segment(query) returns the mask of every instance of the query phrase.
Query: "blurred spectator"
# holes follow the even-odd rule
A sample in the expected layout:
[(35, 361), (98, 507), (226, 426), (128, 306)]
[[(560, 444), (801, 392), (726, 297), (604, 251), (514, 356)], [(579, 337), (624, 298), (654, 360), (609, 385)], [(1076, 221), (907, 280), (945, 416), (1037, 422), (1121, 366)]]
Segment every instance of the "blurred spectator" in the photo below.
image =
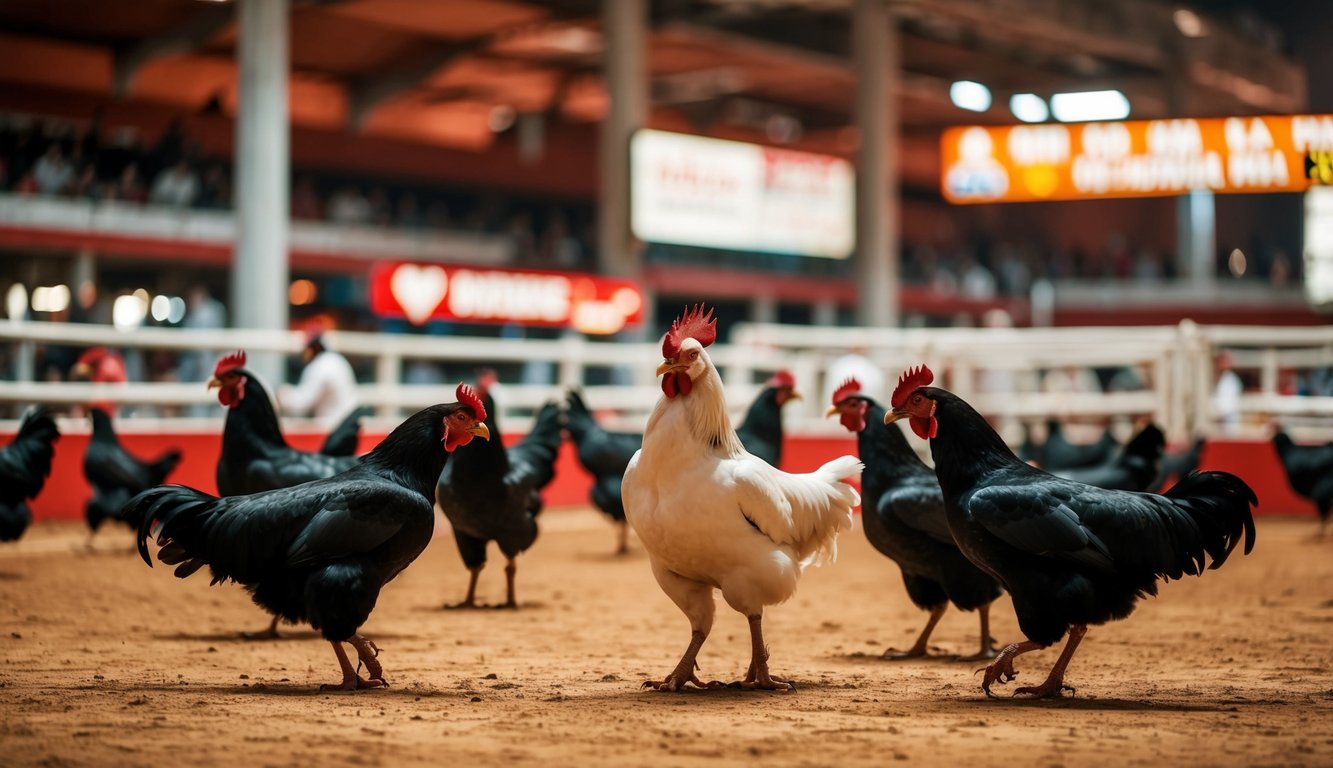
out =
[(378, 186), (372, 189), (367, 199), (367, 203), (370, 213), (368, 222), (376, 226), (387, 227), (393, 223), (393, 215), (390, 205), (387, 191), (382, 187)]
[(180, 208), (191, 206), (199, 192), (199, 178), (186, 160), (181, 159), (165, 171), (159, 174), (153, 184), (149, 199), (153, 203)]
[(1244, 389), (1242, 381), (1234, 369), (1234, 358), (1228, 350), (1221, 350), (1216, 357), (1217, 378), (1212, 397), (1213, 412), (1222, 434), (1233, 435), (1238, 431), (1241, 423), (1241, 399)]
[(417, 229), (425, 227), (427, 223), (426, 219), (422, 214), (416, 195), (410, 191), (406, 191), (399, 197), (396, 218), (396, 224), (400, 227), (411, 229)]
[(511, 216), (506, 227), (506, 233), (511, 238), (512, 248), (512, 258), (519, 263), (529, 263), (534, 260), (537, 252), (535, 235), (533, 230), (531, 216), (526, 211), (518, 211)]
[(52, 195), (62, 194), (72, 185), (75, 175), (75, 169), (68, 163), (58, 142), (52, 142), (48, 146), (46, 151), (36, 163), (33, 170), (33, 174), (37, 189), (41, 194)]
[(307, 341), (301, 356), (305, 365), (296, 386), (285, 385), (279, 389), (279, 399), (283, 412), (300, 415), (311, 415), (318, 419), (324, 428), (331, 428), (357, 408), (357, 381), (351, 366), (343, 355), (326, 348), (322, 333), (317, 329), (307, 330)]
[(291, 203), (291, 218), (302, 220), (319, 220), (323, 218), (323, 209), (313, 183), (308, 176), (302, 176), (298, 178), (292, 194)]
[[(188, 290), (186, 296), (186, 314), (181, 324), (182, 328), (199, 329), (219, 329), (226, 326), (226, 312), (222, 303), (212, 297), (207, 288), (201, 285), (195, 285)], [(219, 351), (207, 349), (182, 352), (178, 364), (178, 379), (183, 382), (204, 382), (210, 378)], [(189, 414), (193, 416), (207, 416), (211, 410), (208, 406), (197, 404), (189, 407)]]
[(91, 165), (86, 165), (82, 169), (71, 188), (71, 196), (80, 199), (92, 201), (98, 199), (100, 187), (97, 181), (95, 167)]
[(960, 283), (960, 293), (967, 298), (982, 300), (994, 299), (996, 292), (996, 282), (994, 277), (988, 269), (970, 255), (965, 257), (963, 262)]
[(330, 221), (343, 224), (366, 224), (371, 220), (372, 212), (369, 202), (363, 194), (353, 185), (346, 185), (333, 195), (328, 204), (327, 214)]
[(230, 208), (232, 203), (231, 187), (227, 172), (221, 163), (212, 163), (206, 170), (201, 182), (199, 195), (196, 199), (196, 205), (200, 208), (220, 210)]
[(104, 189), (104, 198), (112, 200), (141, 203), (146, 200), (147, 195), (137, 163), (131, 162), (125, 166), (116, 183), (107, 185)]

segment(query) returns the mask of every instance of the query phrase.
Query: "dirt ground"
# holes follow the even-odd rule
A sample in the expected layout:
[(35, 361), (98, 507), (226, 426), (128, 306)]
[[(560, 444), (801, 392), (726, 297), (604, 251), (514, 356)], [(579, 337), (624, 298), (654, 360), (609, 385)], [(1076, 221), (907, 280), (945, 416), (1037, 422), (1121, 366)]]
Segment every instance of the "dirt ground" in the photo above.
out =
[[(587, 510), (548, 512), (541, 540), (519, 563), (520, 611), (443, 611), (441, 604), (461, 598), (466, 577), (444, 524), (426, 554), (385, 590), (365, 632), (380, 644), (390, 690), (320, 693), (319, 684), (339, 679), (331, 647), (308, 630), (289, 628), (281, 641), (242, 641), (236, 630), (261, 628), (267, 621), (234, 584), (210, 588), (204, 573), (182, 582), (161, 566), (150, 571), (130, 551), (130, 533), (104, 530), (93, 553), (83, 551), (84, 531), (71, 524), (39, 524), (18, 544), (0, 546), (0, 765), (441, 765), (718, 765), (758, 759), (766, 766), (1019, 764), (1041, 768), (1081, 765), (1333, 765), (1333, 540), (1312, 543), (1310, 520), (1262, 519), (1255, 552), (1201, 578), (1170, 584), (1127, 621), (1091, 629), (1068, 673), (1077, 697), (1053, 702), (984, 699), (972, 664), (948, 660), (888, 662), (876, 658), (886, 646), (908, 646), (925, 618), (909, 604), (894, 566), (871, 550), (859, 530), (845, 536), (839, 563), (809, 572), (793, 601), (770, 610), (766, 623), (774, 673), (795, 678), (800, 690), (786, 694), (725, 691), (667, 694), (640, 690), (639, 682), (668, 673), (689, 639), (686, 621), (655, 585), (643, 553), (614, 559), (610, 525)], [(735, 679), (745, 672), (749, 650), (745, 621), (721, 603), (716, 629), (701, 655), (701, 678)], [(973, 652), (976, 617), (949, 612), (934, 638), (941, 652)], [(1020, 682), (1038, 682), (1057, 653), (1051, 650), (1019, 659)], [(997, 603), (994, 633), (1003, 642), (1019, 638), (1008, 603)], [(502, 597), (503, 569), (493, 562), (481, 581), (484, 599)]]

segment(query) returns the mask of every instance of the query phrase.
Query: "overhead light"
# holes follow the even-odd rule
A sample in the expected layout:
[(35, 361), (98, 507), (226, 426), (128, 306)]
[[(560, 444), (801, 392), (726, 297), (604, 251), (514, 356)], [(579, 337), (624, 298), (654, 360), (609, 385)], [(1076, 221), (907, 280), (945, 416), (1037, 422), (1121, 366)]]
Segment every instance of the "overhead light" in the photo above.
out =
[(167, 322), (173, 324), (178, 324), (184, 319), (186, 312), (186, 304), (183, 298), (179, 296), (174, 296), (169, 299)]
[(488, 120), (488, 125), (491, 131), (495, 133), (501, 133), (507, 130), (514, 125), (517, 115), (513, 107), (506, 105), (497, 105), (491, 109)]
[(1011, 96), (1009, 103), (1010, 109), (1014, 116), (1021, 121), (1029, 123), (1039, 123), (1048, 120), (1051, 113), (1045, 100), (1035, 94), (1029, 93), (1016, 93)]
[(131, 295), (123, 295), (116, 298), (112, 307), (112, 321), (116, 329), (123, 332), (134, 330), (142, 323), (148, 312), (148, 303), (139, 290)]
[(37, 286), (32, 293), (32, 309), (37, 312), (58, 313), (68, 308), (70, 301), (70, 291), (66, 285), (61, 284), (53, 286)]
[(158, 322), (162, 322), (166, 321), (169, 315), (170, 307), (170, 298), (165, 295), (154, 296), (150, 304), (151, 314), (154, 320)]
[(301, 306), (313, 303), (317, 295), (317, 287), (311, 280), (305, 279), (299, 279), (292, 282), (289, 287), (289, 302), (293, 305)]
[(1173, 20), (1179, 32), (1186, 37), (1193, 38), (1203, 37), (1206, 32), (1204, 24), (1200, 17), (1193, 11), (1183, 7), (1175, 10), (1173, 14)]
[(1062, 122), (1080, 122), (1106, 120), (1119, 120), (1128, 117), (1130, 113), (1130, 104), (1125, 94), (1118, 90), (1111, 89), (1097, 91), (1058, 93), (1052, 96), (1050, 102), (1051, 109), (1056, 119)]
[(950, 97), (954, 105), (961, 109), (977, 112), (984, 112), (990, 108), (992, 101), (991, 93), (988, 87), (978, 82), (966, 80), (952, 82), (950, 89)]

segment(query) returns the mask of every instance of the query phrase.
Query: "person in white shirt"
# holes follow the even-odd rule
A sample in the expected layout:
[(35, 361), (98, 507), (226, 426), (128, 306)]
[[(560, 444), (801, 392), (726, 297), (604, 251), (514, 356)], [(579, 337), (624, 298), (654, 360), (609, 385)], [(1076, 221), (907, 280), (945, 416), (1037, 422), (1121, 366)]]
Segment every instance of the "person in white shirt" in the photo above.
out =
[(160, 173), (153, 183), (148, 200), (153, 203), (177, 207), (187, 207), (193, 204), (199, 189), (199, 179), (186, 160), (182, 160), (170, 169)]
[(357, 407), (357, 383), (354, 372), (345, 357), (326, 348), (321, 333), (309, 333), (302, 355), (305, 365), (296, 386), (284, 385), (279, 391), (279, 401), (283, 412), (295, 415), (312, 415), (325, 429), (334, 427)]

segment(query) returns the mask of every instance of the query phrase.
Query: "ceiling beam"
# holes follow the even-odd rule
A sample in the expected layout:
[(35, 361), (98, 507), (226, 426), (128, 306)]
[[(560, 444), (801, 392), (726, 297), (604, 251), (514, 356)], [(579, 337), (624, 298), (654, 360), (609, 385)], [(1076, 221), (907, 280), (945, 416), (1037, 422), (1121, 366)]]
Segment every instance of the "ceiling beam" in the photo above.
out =
[(175, 29), (167, 33), (142, 39), (129, 46), (113, 50), (112, 93), (118, 100), (128, 97), (135, 77), (145, 64), (162, 57), (187, 53), (198, 49), (233, 23), (235, 16), (234, 3), (220, 3), (202, 9)]

